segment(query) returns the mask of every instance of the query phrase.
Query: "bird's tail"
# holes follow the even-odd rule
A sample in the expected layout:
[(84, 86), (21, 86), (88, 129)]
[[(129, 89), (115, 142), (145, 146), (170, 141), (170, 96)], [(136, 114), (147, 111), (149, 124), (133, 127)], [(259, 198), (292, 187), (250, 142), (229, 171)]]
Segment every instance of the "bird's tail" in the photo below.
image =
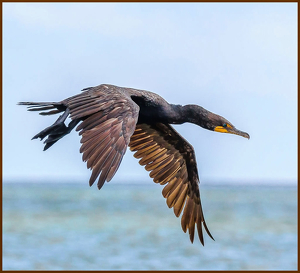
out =
[(28, 111), (39, 111), (50, 110), (46, 112), (41, 112), (38, 114), (45, 115), (51, 115), (59, 113), (65, 111), (55, 122), (55, 123), (48, 127), (43, 130), (34, 136), (32, 139), (40, 138), (41, 140), (48, 136), (44, 142), (45, 144), (44, 151), (50, 147), (56, 142), (67, 134), (71, 132), (71, 131), (76, 125), (80, 120), (73, 120), (66, 126), (64, 122), (69, 114), (69, 110), (66, 106), (61, 103), (51, 102), (19, 102), (18, 105), (28, 105)]
[(65, 110), (66, 110), (66, 105), (65, 107), (62, 103), (52, 102), (19, 102), (18, 105), (26, 105), (28, 109), (28, 111), (38, 111), (51, 110), (47, 112), (42, 112), (38, 114), (42, 115), (50, 115), (59, 113)]

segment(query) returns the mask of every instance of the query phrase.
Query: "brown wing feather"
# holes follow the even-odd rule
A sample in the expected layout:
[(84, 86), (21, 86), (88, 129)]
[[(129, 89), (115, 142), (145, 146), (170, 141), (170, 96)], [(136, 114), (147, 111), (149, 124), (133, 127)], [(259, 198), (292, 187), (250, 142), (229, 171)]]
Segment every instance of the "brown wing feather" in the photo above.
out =
[(118, 168), (126, 151), (130, 138), (134, 131), (137, 122), (139, 109), (138, 105), (133, 102), (129, 96), (121, 91), (113, 88), (107, 88), (104, 84), (96, 87), (88, 89), (80, 94), (67, 99), (63, 102), (70, 110), (70, 115), (72, 119), (79, 119), (83, 120), (76, 129), (82, 137), (81, 141), (82, 145), (79, 152), (83, 153), (82, 159), (87, 162), (87, 167), (93, 171), (89, 181), (90, 187), (99, 176), (97, 185), (99, 189), (103, 186), (104, 182), (112, 179)]
[(156, 183), (167, 184), (163, 189), (162, 193), (166, 200), (168, 207), (173, 207), (175, 214), (178, 218), (184, 208), (181, 220), (182, 229), (185, 233), (188, 229), (191, 242), (193, 242), (194, 238), (195, 224), (197, 224), (197, 230), (200, 241), (204, 245), (202, 228), (202, 224), (210, 237), (213, 239), (206, 225), (201, 206), (199, 187), (198, 188), (199, 181), (195, 156), (192, 146), (174, 130), (172, 126), (160, 123), (150, 125), (146, 124), (138, 124), (132, 137), (129, 144), (131, 151), (135, 152), (134, 157), (141, 158), (139, 164), (144, 165), (146, 170), (151, 171), (150, 176)]

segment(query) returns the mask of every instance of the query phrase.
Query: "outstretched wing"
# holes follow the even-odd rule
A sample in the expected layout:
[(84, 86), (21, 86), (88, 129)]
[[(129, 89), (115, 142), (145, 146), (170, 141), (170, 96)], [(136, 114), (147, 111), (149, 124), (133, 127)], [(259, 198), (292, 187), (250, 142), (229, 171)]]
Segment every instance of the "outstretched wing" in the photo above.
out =
[(193, 148), (172, 126), (160, 123), (150, 125), (146, 124), (138, 124), (130, 140), (129, 144), (131, 151), (136, 151), (134, 156), (142, 159), (138, 162), (142, 165), (145, 165), (145, 169), (150, 172), (150, 177), (153, 178), (154, 182), (162, 185), (167, 184), (163, 189), (162, 193), (165, 198), (169, 208), (173, 207), (175, 215), (178, 217), (183, 209), (183, 214), (181, 220), (181, 225), (184, 232), (188, 229), (191, 243), (194, 239), (195, 224), (197, 224), (198, 235), (201, 242), (204, 246), (202, 227), (202, 223), (209, 236), (213, 239), (206, 225), (202, 209), (198, 184), (199, 182), (195, 156)]
[(68, 99), (62, 102), (69, 108), (71, 119), (79, 119), (83, 120), (76, 129), (82, 137), (81, 140), (82, 145), (80, 151), (83, 155), (83, 161), (87, 161), (87, 167), (93, 171), (89, 181), (90, 186), (94, 183), (98, 176), (100, 175), (97, 185), (100, 190), (105, 181), (110, 181), (116, 172), (126, 151), (130, 138), (134, 131), (137, 122), (139, 109), (138, 105), (134, 103), (127, 94), (119, 90), (102, 85), (100, 85)]

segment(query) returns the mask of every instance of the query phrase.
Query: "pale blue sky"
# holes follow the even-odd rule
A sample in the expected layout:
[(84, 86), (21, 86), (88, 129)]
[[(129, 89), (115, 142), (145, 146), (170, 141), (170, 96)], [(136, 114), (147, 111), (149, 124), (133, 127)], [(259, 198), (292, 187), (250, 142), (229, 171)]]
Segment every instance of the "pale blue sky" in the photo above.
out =
[[(240, 183), (267, 181), (275, 181), (283, 184), (297, 180), (297, 3), (276, 4), (246, 3), (242, 4), (198, 3), (165, 4), (159, 3), (85, 3), (43, 4), (3, 3), (3, 179), (38, 180), (69, 179), (88, 183), (90, 172), (81, 160), (79, 137), (75, 130), (44, 153), (42, 143), (37, 140), (31, 141), (32, 136), (53, 123), (57, 117), (43, 117), (15, 104), (19, 101), (58, 101), (78, 93), (84, 88), (105, 83), (148, 90), (158, 93), (171, 103), (180, 104), (197, 104), (226, 118), (238, 128), (251, 134), (250, 140), (232, 135), (221, 134), (205, 130), (193, 124), (186, 124), (174, 127), (195, 147), (201, 183), (232, 181)], [(139, 179), (146, 183), (152, 183), (148, 174), (128, 150), (113, 181), (135, 181)]]

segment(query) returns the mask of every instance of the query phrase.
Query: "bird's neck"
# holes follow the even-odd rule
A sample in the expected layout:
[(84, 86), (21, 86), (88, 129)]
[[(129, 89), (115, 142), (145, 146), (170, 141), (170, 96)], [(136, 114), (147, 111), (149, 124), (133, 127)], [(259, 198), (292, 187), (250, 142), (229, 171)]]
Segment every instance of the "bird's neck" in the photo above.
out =
[(207, 128), (206, 124), (208, 120), (208, 114), (211, 113), (202, 107), (197, 105), (183, 105), (185, 106), (179, 105), (172, 105), (171, 103), (173, 124), (181, 124), (187, 122), (196, 124), (204, 128)]

